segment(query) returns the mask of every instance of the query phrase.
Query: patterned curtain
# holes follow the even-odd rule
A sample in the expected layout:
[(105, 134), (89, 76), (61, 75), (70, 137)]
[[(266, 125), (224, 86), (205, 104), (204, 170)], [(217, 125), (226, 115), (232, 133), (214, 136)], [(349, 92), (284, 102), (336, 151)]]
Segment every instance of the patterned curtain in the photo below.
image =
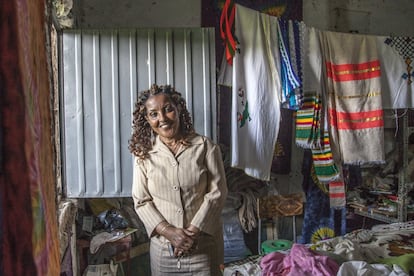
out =
[(45, 1), (37, 0), (17, 0), (15, 1), (0, 1), (0, 31), (2, 35), (0, 42), (0, 139), (1, 147), (0, 158), (1, 233), (1, 262), (2, 275), (8, 276), (33, 275), (60, 275), (58, 238), (57, 231), (54, 167), (51, 110), (51, 91), (48, 67), (46, 35)]

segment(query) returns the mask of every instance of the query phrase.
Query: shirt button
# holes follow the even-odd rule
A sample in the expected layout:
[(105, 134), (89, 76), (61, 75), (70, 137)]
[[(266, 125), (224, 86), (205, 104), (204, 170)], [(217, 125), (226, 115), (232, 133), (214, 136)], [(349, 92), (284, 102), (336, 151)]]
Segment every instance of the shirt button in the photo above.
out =
[(173, 186), (173, 190), (178, 190), (178, 186)]
[(183, 210), (182, 209), (178, 209), (177, 212), (178, 214), (182, 214), (183, 212)]
[(175, 161), (174, 161), (170, 164), (174, 167), (177, 166), (177, 162)]

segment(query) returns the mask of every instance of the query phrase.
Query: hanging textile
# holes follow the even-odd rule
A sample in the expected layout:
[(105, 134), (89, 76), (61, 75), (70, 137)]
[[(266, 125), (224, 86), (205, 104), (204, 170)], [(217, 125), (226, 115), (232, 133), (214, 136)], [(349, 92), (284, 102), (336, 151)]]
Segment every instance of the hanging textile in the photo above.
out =
[(320, 122), (321, 116), (320, 111), (322, 100), (322, 79), (321, 75), (322, 63), (320, 56), (321, 56), (321, 50), (317, 31), (313, 28), (304, 27), (303, 38), (303, 78), (302, 87), (304, 95), (302, 106), (297, 110), (296, 117), (296, 134), (295, 138), (297, 146), (304, 148), (310, 148), (321, 140), (320, 129)]
[(393, 37), (380, 36), (376, 37), (380, 60), (381, 68), (382, 105), (384, 109), (414, 108), (414, 37)]
[(315, 170), (315, 174), (320, 182), (325, 183), (336, 180), (340, 177), (339, 171), (334, 161), (333, 156), (331, 149), (330, 143), (329, 134), (326, 128), (323, 133), (324, 138), (322, 143), (311, 148), (312, 153), (312, 157)]
[(326, 113), (326, 107), (322, 106), (319, 113), (320, 119), (315, 132), (318, 133), (318, 139), (320, 139), (313, 144), (311, 148), (312, 153), (312, 157), (315, 170), (315, 174), (320, 182), (325, 183), (337, 180), (340, 176), (340, 173), (334, 160), (333, 154), (331, 149), (330, 138), (328, 129), (328, 125)]
[(225, 58), (228, 63), (232, 66), (233, 57), (235, 53), (237, 44), (236, 38), (233, 36), (234, 30), (235, 8), (233, 1), (229, 0), (226, 0), (224, 4), (220, 19), (220, 36), (224, 42), (225, 54)]
[(328, 131), (328, 125), (326, 119), (326, 105), (323, 100), (322, 70), (321, 48), (317, 31), (313, 28), (306, 28), (305, 37), (304, 58), (303, 65), (305, 69), (305, 76), (303, 89), (305, 94), (302, 107), (297, 111), (296, 124), (296, 144), (301, 147), (311, 149), (314, 168), (316, 176), (319, 182), (326, 183), (335, 180), (339, 177), (339, 172), (334, 161), (330, 145), (330, 139)]
[(301, 59), (302, 55), (301, 51), (303, 43), (302, 40), (303, 36), (302, 33), (303, 25), (297, 22), (283, 20), (279, 20), (278, 29), (279, 48), (281, 68), (281, 74), (282, 96), (281, 101), (282, 107), (290, 109), (297, 110), (302, 104), (302, 91), (301, 87), (302, 79), (302, 61)]
[(329, 185), (330, 219), (330, 226), (334, 231), (336, 235), (342, 236), (346, 234), (346, 209), (347, 211), (346, 205), (345, 182), (344, 180), (342, 166), (339, 166), (341, 172), (341, 176), (338, 180), (330, 182)]
[(403, 58), (406, 65), (406, 72), (402, 75), (403, 79), (406, 79), (408, 84), (410, 84), (413, 82), (414, 72), (413, 67), (411, 66), (413, 62), (414, 52), (414, 42), (413, 38), (407, 37), (389, 37), (383, 42), (386, 44), (391, 47)]
[(322, 52), (320, 38), (320, 31), (312, 27), (305, 27), (304, 31), (303, 62), (303, 89), (305, 96), (315, 96), (321, 97), (325, 87), (323, 84), (324, 82), (324, 77), (322, 74), (323, 61), (322, 56)]
[[(296, 20), (301, 21), (303, 17), (302, 14), (303, 4), (303, 0), (288, 0), (290, 1), (282, 0), (254, 0), (256, 1), (248, 0), (233, 0), (233, 2), (244, 7), (256, 10), (262, 13), (266, 14), (287, 20)], [(224, 3), (228, 0), (217, 0), (217, 6), (220, 10), (224, 5)]]
[(296, 112), (295, 133), (295, 138), (296, 144), (300, 147), (309, 149), (315, 146), (315, 144), (320, 143), (321, 136), (320, 129), (320, 115), (321, 99), (317, 94), (312, 96), (308, 96), (304, 98), (302, 107)]
[(236, 4), (235, 27), (235, 35), (240, 43), (239, 49), (233, 58), (232, 89), (232, 109), (231, 122), (232, 126), (231, 149), (231, 166), (243, 169), (250, 176), (263, 180), (269, 180), (274, 148), (279, 130), (280, 116), (280, 109), (279, 94), (280, 89), (279, 68), (275, 61), (279, 59), (276, 45), (278, 45), (277, 34), (277, 18), (257, 12)]
[(304, 214), (302, 226), (302, 234), (299, 243), (307, 244), (311, 242), (311, 237), (318, 229), (330, 226), (330, 208), (328, 191), (326, 185), (320, 183), (316, 177), (312, 163), (312, 155), (310, 150), (305, 150), (302, 165), (302, 173), (303, 177), (302, 186), (306, 196), (306, 204), (304, 204)]
[(321, 114), (322, 92), (323, 88), (322, 81), (322, 61), (321, 57), (322, 53), (317, 29), (309, 28), (304, 28), (303, 48), (303, 92), (304, 94), (302, 106), (298, 110), (296, 114), (296, 134), (295, 138), (297, 146), (304, 148), (310, 148), (321, 140), (320, 127)]
[(338, 181), (333, 181), (329, 183), (329, 190), (330, 206), (335, 208), (336, 207), (344, 207), (346, 204), (345, 189), (345, 185), (343, 181), (341, 180), (336, 180)]
[(384, 127), (381, 93), (380, 66), (375, 37), (372, 36), (330, 32), (322, 32), (323, 52), (325, 60), (326, 93), (329, 117), (331, 144), (336, 163), (341, 164), (379, 164), (384, 163)]

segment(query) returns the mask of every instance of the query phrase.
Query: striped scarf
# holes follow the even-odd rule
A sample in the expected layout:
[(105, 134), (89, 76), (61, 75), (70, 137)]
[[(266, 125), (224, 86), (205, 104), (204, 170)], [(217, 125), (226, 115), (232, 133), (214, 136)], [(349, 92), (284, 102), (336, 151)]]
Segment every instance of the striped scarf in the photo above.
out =
[(326, 123), (321, 123), (321, 119), (326, 117), (322, 113), (322, 103), (320, 97), (316, 95), (305, 97), (303, 107), (296, 112), (296, 130), (295, 134), (296, 144), (300, 147), (308, 149), (311, 149), (315, 174), (320, 182), (325, 183), (335, 180), (339, 177), (339, 173), (334, 161), (330, 145), (330, 141)]
[(317, 176), (319, 181), (324, 183), (332, 181), (337, 179), (340, 175), (337, 167), (334, 161), (330, 145), (329, 138), (329, 134), (326, 129), (323, 133), (323, 142), (320, 146), (316, 146), (311, 149), (313, 162), (316, 176)]
[(296, 123), (295, 127), (296, 139), (296, 144), (300, 147), (310, 149), (316, 144), (317, 144), (321, 136), (319, 131), (320, 119), (320, 112), (321, 100), (318, 95), (312, 95), (304, 98), (302, 107), (296, 112)]

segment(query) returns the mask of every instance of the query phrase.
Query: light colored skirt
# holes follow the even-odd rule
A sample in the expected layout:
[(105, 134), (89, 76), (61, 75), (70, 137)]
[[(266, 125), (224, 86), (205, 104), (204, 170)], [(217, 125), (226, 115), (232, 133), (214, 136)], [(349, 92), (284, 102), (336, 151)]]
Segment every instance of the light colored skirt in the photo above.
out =
[(223, 235), (213, 236), (203, 233), (199, 236), (197, 247), (190, 255), (179, 258), (175, 257), (174, 256), (169, 248), (172, 245), (163, 237), (157, 236), (151, 237), (150, 252), (150, 256), (152, 276), (169, 275), (184, 275), (217, 276), (221, 275), (220, 266), (224, 262)]

